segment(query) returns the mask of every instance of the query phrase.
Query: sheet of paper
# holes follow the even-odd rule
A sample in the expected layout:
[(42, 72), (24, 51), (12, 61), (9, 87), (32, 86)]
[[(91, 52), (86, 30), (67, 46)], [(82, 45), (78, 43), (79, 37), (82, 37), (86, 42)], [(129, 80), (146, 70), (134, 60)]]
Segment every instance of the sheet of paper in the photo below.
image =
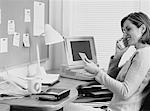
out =
[(31, 22), (31, 10), (29, 9), (26, 9), (24, 10), (25, 14), (24, 18), (25, 16), (24, 21), (25, 22)]
[(0, 41), (0, 53), (3, 53), (8, 52), (8, 38), (1, 38)]
[(88, 59), (85, 53), (79, 53), (80, 56), (83, 61), (89, 60)]
[[(15, 84), (14, 82), (10, 81), (3, 81), (5, 82), (0, 82), (0, 94), (6, 94), (15, 95), (13, 96), (20, 94), (27, 94), (27, 90), (25, 90)], [(1, 97), (0, 99), (2, 99)]]
[(9, 34), (14, 34), (15, 30), (15, 21), (13, 20), (8, 20), (8, 34), (11, 35)]
[(60, 74), (45, 74), (47, 75), (43, 76), (42, 81), (43, 84), (53, 84), (59, 80), (60, 76)]
[(23, 34), (23, 43), (24, 47), (30, 47), (29, 37), (29, 33), (25, 33), (27, 34)]
[(13, 41), (13, 45), (19, 47), (20, 39), (20, 33), (15, 32), (14, 34)]
[(45, 18), (45, 4), (42, 2), (40, 2), (34, 1), (34, 14), (33, 29), (33, 35), (36, 36), (40, 36), (43, 32), (44, 34), (44, 30)]

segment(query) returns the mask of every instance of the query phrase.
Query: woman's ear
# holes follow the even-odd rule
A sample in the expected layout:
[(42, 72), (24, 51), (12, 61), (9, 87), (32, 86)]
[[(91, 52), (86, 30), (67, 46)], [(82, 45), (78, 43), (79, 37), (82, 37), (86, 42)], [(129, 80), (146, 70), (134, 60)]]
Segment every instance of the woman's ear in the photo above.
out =
[(142, 34), (144, 34), (144, 33), (146, 30), (146, 26), (143, 24), (140, 26)]

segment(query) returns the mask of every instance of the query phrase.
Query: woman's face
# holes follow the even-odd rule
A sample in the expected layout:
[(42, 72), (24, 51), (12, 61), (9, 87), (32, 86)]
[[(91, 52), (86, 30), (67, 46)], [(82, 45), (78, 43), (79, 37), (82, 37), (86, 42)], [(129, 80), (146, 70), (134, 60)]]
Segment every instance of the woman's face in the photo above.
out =
[(124, 23), (123, 28), (123, 37), (125, 37), (125, 39), (127, 42), (128, 46), (132, 45), (136, 45), (134, 44), (138, 43), (138, 41), (142, 36), (143, 34), (140, 26), (139, 28), (128, 20), (127, 19)]

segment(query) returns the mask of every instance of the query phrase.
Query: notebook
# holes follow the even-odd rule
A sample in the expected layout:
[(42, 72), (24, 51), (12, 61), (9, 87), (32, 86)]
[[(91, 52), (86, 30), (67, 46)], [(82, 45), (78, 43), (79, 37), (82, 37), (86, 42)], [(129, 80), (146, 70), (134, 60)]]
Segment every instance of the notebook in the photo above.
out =
[(63, 64), (61, 67), (61, 73), (60, 75), (64, 77), (73, 78), (71, 79), (86, 80), (92, 80), (94, 79), (94, 75), (89, 73), (88, 72), (84, 70), (84, 63), (81, 56), (80, 57), (80, 53), (85, 54), (89, 60), (90, 60), (97, 64), (96, 52), (95, 48), (94, 37), (90, 36), (79, 36), (81, 37), (73, 36), (75, 37), (65, 38), (65, 48), (66, 54), (67, 64)]

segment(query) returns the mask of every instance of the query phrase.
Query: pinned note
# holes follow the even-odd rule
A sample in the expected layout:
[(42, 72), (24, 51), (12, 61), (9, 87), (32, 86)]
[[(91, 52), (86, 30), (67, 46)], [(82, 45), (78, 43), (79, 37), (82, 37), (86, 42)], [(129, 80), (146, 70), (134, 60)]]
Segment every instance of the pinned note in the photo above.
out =
[(23, 33), (23, 46), (26, 47), (30, 47), (29, 37), (29, 33), (25, 33), (24, 35)]
[(31, 11), (32, 10), (28, 9), (23, 10), (25, 11), (25, 15), (24, 22), (31, 22)]
[(34, 19), (33, 23), (34, 21), (33, 26), (33, 35), (36, 36), (40, 36), (43, 32), (44, 34), (44, 30), (45, 20), (44, 22), (45, 18), (45, 3), (41, 2), (34, 1)]
[(9, 34), (14, 34), (15, 30), (15, 21), (13, 20), (8, 20), (8, 34), (11, 35)]
[(20, 39), (20, 33), (15, 32), (14, 34), (13, 41), (13, 45), (19, 47)]
[(1, 38), (0, 41), (0, 53), (3, 53), (8, 52), (8, 38)]

